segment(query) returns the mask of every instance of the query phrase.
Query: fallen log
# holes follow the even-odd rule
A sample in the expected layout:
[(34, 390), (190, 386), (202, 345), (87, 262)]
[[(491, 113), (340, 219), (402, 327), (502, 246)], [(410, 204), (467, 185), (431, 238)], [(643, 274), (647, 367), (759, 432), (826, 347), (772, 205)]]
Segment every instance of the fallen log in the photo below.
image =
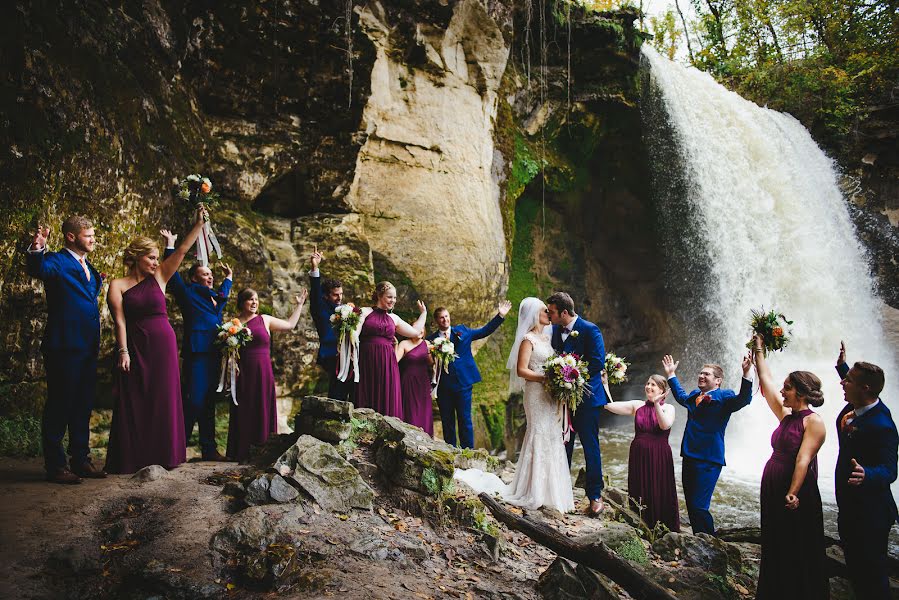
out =
[(677, 600), (675, 596), (664, 587), (648, 578), (628, 562), (617, 555), (605, 543), (581, 543), (567, 537), (551, 527), (511, 512), (486, 493), (481, 493), (478, 497), (498, 521), (510, 528), (520, 532), (563, 557), (600, 572), (622, 587), (633, 597), (648, 600)]

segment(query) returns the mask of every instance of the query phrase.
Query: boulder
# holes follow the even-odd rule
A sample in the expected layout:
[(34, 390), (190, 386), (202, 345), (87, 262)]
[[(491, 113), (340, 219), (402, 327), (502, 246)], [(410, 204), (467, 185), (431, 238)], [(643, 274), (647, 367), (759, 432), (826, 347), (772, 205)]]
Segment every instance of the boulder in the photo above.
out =
[(586, 596), (592, 600), (618, 600), (620, 596), (611, 581), (605, 576), (585, 566), (578, 564), (576, 568), (576, 572), (586, 592)]
[(396, 485), (425, 494), (438, 495), (453, 489), (452, 477), (454, 470), (454, 464), (458, 451), (447, 444), (433, 439), (419, 428), (412, 426), (394, 417), (374, 418), (376, 429), (374, 446), (376, 463), (383, 473)]
[(159, 465), (150, 465), (139, 470), (132, 475), (131, 479), (141, 483), (149, 482), (164, 479), (170, 478), (170, 475), (166, 469)]
[(577, 539), (578, 543), (593, 544), (602, 542), (623, 558), (643, 564), (648, 561), (643, 543), (634, 528), (627, 524), (615, 522), (604, 522), (602, 527)]
[(352, 431), (351, 420), (353, 412), (353, 405), (349, 402), (342, 401), (324, 397), (312, 396), (307, 396), (302, 399), (300, 412), (296, 415), (294, 425), (296, 430), (301, 434), (308, 434), (324, 441), (336, 443), (348, 439)]
[(278, 474), (272, 476), (268, 492), (270, 497), (274, 502), (281, 503), (293, 502), (299, 495), (299, 491)]
[(285, 478), (294, 482), (323, 508), (327, 510), (346, 511), (352, 508), (371, 509), (374, 492), (364, 481), (357, 470), (339, 454), (333, 446), (310, 435), (301, 435), (298, 439), (276, 462), (274, 466), (278, 473), (289, 472)]
[(269, 490), (271, 485), (272, 474), (262, 474), (250, 482), (246, 487), (246, 493), (244, 497), (244, 501), (251, 506), (267, 504), (271, 502), (271, 498), (269, 494)]
[(549, 567), (540, 575), (537, 585), (537, 590), (545, 600), (581, 600), (589, 597), (577, 573), (575, 566), (567, 560), (558, 556)]
[(670, 532), (658, 540), (652, 545), (652, 549), (665, 561), (681, 561), (687, 566), (701, 567), (710, 572), (722, 576), (726, 575), (728, 564), (728, 553), (724, 542), (708, 534), (702, 533), (695, 535), (680, 533)]

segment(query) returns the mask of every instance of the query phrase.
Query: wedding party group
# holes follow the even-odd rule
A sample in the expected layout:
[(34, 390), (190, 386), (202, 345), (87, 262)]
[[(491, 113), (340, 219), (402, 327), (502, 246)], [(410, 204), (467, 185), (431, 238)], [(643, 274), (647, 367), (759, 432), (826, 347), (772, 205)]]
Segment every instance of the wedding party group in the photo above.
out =
[[(191, 229), (176, 247), (177, 236), (163, 229), (164, 254), (154, 240), (138, 236), (122, 252), (127, 274), (108, 283), (107, 298), (115, 336), (114, 405), (105, 469), (92, 465), (89, 452), (89, 421), (96, 393), (100, 329), (98, 300), (105, 278), (86, 259), (96, 243), (93, 225), (86, 217), (72, 216), (62, 223), (63, 249), (52, 253), (47, 247), (49, 228), (39, 227), (26, 254), (28, 274), (43, 280), (49, 314), (41, 347), (47, 376), (47, 397), (42, 420), (42, 443), (48, 481), (69, 484), (157, 464), (170, 469), (186, 461), (186, 443), (197, 423), (203, 460), (247, 460), (252, 445), (261, 444), (276, 431), (275, 381), (270, 353), (271, 335), (295, 329), (308, 294), (295, 295), (296, 308), (286, 320), (260, 313), (259, 293), (248, 288), (238, 293), (234, 318), (223, 317), (233, 283), (233, 271), (223, 263), (224, 279), (217, 288), (212, 270), (202, 260), (191, 266), (185, 279), (177, 272), (193, 244), (209, 234), (207, 208), (199, 206)], [(672, 449), (667, 440), (676, 415), (667, 395), (687, 410), (687, 420), (681, 445), (683, 493), (692, 532), (716, 535), (710, 505), (725, 459), (724, 436), (731, 415), (752, 402), (752, 369), (759, 375), (761, 394), (780, 423), (770, 438), (773, 450), (761, 479), (762, 554), (757, 598), (826, 598), (828, 594), (821, 496), (817, 484), (817, 455), (828, 429), (814, 409), (824, 402), (820, 379), (808, 371), (794, 371), (778, 386), (765, 359), (767, 351), (784, 348), (783, 332), (755, 335), (743, 360), (740, 391), (723, 388), (724, 371), (718, 364), (703, 364), (694, 390), (686, 392), (676, 374), (678, 363), (670, 354), (662, 357), (663, 374), (648, 377), (643, 401), (612, 402), (607, 383), (616, 370), (610, 367), (601, 329), (577, 314), (572, 296), (558, 291), (545, 300), (529, 296), (519, 304), (517, 329), (508, 361), (511, 393), (522, 392), (527, 425), (513, 480), (508, 486), (491, 474), (459, 470), (456, 477), (478, 491), (496, 492), (510, 503), (527, 508), (575, 509), (570, 468), (576, 438), (580, 440), (586, 464), (586, 513), (595, 517), (604, 511), (600, 424), (604, 411), (634, 417), (635, 431), (628, 463), (628, 492), (648, 527), (681, 531)], [(310, 258), (310, 309), (320, 342), (317, 360), (328, 380), (328, 395), (402, 419), (433, 435), (432, 398), (436, 398), (446, 443), (473, 448), (472, 391), (481, 378), (473, 356), (472, 343), (498, 330), (512, 306), (500, 300), (495, 317), (478, 329), (453, 323), (447, 307), (432, 312), (436, 331), (426, 336), (427, 308), (418, 301), (419, 316), (411, 325), (394, 313), (398, 290), (388, 282), (377, 283), (369, 306), (358, 307), (344, 300), (342, 282), (321, 275), (322, 253), (316, 248)], [(879, 397), (886, 379), (881, 368), (862, 360), (849, 367), (842, 347), (837, 361), (846, 403), (835, 424), (840, 449), (835, 474), (840, 536), (850, 578), (858, 598), (888, 598), (887, 542), (898, 512), (889, 485), (896, 480), (899, 436), (889, 410)], [(219, 454), (215, 441), (214, 405), (217, 393), (230, 388), (231, 401), (226, 455)], [(184, 322), (179, 366), (177, 339), (167, 314), (166, 291), (172, 291)]]
[[(822, 503), (817, 481), (817, 454), (827, 436), (824, 422), (813, 409), (824, 404), (821, 379), (809, 371), (792, 371), (779, 387), (767, 363), (766, 353), (785, 346), (785, 336), (780, 326), (758, 329), (741, 364), (743, 375), (739, 392), (722, 388), (724, 373), (720, 364), (705, 363), (697, 375), (697, 387), (686, 393), (676, 374), (678, 363), (670, 354), (661, 358), (664, 375), (652, 374), (644, 384), (645, 400), (612, 402), (607, 387), (598, 383), (611, 376), (600, 328), (577, 315), (570, 295), (558, 292), (546, 299), (527, 298), (520, 303), (518, 331), (509, 357), (510, 391), (524, 390), (527, 430), (512, 483), (506, 486), (496, 476), (476, 470), (457, 471), (456, 477), (477, 491), (499, 494), (507, 502), (531, 509), (546, 507), (566, 513), (574, 509), (570, 471), (573, 427), (585, 449), (587, 514), (602, 512), (602, 465), (598, 440), (600, 409), (634, 417), (635, 430), (628, 461), (628, 494), (647, 527), (681, 531), (672, 452), (667, 438), (675, 419), (675, 409), (664, 401), (669, 393), (688, 413), (681, 446), (682, 487), (692, 533), (716, 534), (709, 506), (725, 460), (724, 434), (732, 414), (749, 405), (753, 397), (751, 371), (756, 368), (763, 397), (780, 424), (771, 435), (772, 452), (761, 477), (761, 559), (756, 598), (829, 598)], [(842, 342), (836, 364), (846, 402), (835, 423), (840, 448), (834, 477), (839, 531), (850, 581), (858, 598), (889, 598), (888, 535), (899, 514), (889, 485), (896, 480), (899, 435), (889, 410), (879, 397), (886, 381), (882, 368), (862, 360), (849, 367)], [(573, 354), (580, 369), (587, 368), (584, 393), (567, 424), (568, 402), (559, 400), (570, 387), (566, 381), (560, 394), (548, 367)]]

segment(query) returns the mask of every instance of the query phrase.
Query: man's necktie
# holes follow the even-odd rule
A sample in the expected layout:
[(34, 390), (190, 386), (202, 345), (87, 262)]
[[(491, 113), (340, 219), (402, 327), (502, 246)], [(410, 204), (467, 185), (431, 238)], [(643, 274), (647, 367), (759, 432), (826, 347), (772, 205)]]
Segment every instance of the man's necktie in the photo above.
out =
[(91, 278), (90, 272), (86, 263), (86, 261), (83, 256), (79, 258), (79, 262), (81, 265), (83, 269), (87, 279), (90, 282)]

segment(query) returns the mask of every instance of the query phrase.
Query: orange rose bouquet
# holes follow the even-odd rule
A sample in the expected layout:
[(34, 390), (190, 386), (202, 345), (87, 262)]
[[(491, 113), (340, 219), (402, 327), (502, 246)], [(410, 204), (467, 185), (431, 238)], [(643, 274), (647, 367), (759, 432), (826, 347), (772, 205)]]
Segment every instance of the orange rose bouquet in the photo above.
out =
[[(219, 198), (218, 194), (212, 191), (212, 183), (210, 179), (199, 174), (190, 174), (178, 183), (178, 197), (192, 203), (197, 206), (204, 206), (208, 207), (216, 202)], [(213, 231), (208, 216), (200, 235), (197, 240), (196, 251), (197, 260), (204, 266), (208, 266), (210, 257), (214, 254), (221, 259), (222, 255), (221, 248)]]
[[(781, 351), (789, 344), (791, 332), (785, 328), (794, 322), (786, 319), (783, 314), (773, 310), (767, 312), (762, 308), (761, 310), (751, 310), (751, 327), (753, 336), (757, 334), (762, 337), (766, 356), (769, 351)], [(753, 348), (753, 339), (750, 339), (746, 346), (749, 350)]]
[(214, 343), (220, 348), (222, 355), (221, 373), (217, 392), (221, 392), (226, 389), (230, 389), (233, 403), (237, 406), (236, 389), (236, 380), (238, 372), (239, 350), (250, 342), (254, 338), (248, 326), (236, 318), (234, 318), (218, 326), (218, 332)]

